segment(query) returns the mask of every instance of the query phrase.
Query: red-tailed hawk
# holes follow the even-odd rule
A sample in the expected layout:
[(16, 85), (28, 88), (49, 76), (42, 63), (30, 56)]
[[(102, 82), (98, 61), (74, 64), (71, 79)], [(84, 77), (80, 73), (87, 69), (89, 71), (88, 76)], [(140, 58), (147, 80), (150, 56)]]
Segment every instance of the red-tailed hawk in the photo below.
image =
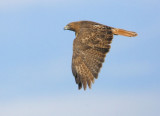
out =
[(83, 85), (84, 90), (85, 90), (88, 84), (89, 88), (91, 88), (91, 84), (94, 83), (94, 79), (96, 78), (97, 80), (98, 76), (99, 71), (100, 73), (100, 69), (102, 66), (102, 62), (103, 64), (106, 55), (109, 51), (111, 46), (110, 45), (112, 41), (113, 37), (113, 35), (121, 35), (131, 37), (137, 36), (137, 33), (131, 31), (127, 31), (122, 29), (115, 28), (101, 24), (95, 22), (89, 21), (80, 21), (76, 22), (72, 22), (65, 26), (64, 29), (67, 30), (75, 31), (76, 38), (74, 39), (73, 46), (72, 68), (72, 72), (75, 78), (76, 84), (78, 84), (78, 88), (81, 89)]

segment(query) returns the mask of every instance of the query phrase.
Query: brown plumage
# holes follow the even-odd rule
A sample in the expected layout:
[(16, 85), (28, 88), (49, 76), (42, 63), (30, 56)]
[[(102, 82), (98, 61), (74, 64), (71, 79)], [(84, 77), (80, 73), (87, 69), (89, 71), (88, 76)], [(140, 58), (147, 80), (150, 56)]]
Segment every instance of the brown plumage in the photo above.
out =
[(97, 79), (98, 78), (98, 74), (103, 63), (106, 55), (106, 53), (108, 53), (110, 49), (110, 45), (112, 41), (113, 37), (113, 35), (121, 35), (131, 37), (137, 36), (138, 35), (134, 32), (116, 28), (110, 27), (105, 25), (90, 21), (77, 21), (79, 22), (74, 22), (70, 23), (63, 28), (66, 30), (68, 30), (75, 31), (76, 37), (74, 40), (73, 44), (73, 48), (72, 67), (72, 72), (75, 78), (76, 83), (78, 84), (78, 88), (81, 89), (83, 85), (84, 91), (88, 85), (89, 88), (91, 88), (91, 84), (94, 83), (94, 79), (96, 78)]

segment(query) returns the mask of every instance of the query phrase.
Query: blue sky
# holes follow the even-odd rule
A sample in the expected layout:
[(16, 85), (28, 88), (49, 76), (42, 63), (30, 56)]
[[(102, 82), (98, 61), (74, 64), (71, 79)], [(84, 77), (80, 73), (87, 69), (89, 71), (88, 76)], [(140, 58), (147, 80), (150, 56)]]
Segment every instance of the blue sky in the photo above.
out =
[[(82, 0), (80, 1), (68, 0), (69, 1), (61, 0), (3, 0), (0, 3), (0, 112), (1, 116), (57, 116), (86, 116), (90, 115), (95, 116), (100, 115), (104, 116), (108, 115), (113, 116), (151, 116), (160, 114), (159, 108), (160, 106), (160, 61), (159, 31), (160, 23), (159, 6), (160, 2), (157, 0), (148, 1), (150, 0), (129, 0), (131, 1), (123, 0)], [(77, 86), (72, 75), (71, 68), (72, 48), (73, 40), (75, 37), (75, 33), (68, 31), (64, 31), (63, 28), (67, 23), (81, 20), (89, 20), (115, 27), (137, 32), (138, 36), (133, 38), (129, 38), (120, 36), (114, 36), (111, 49), (106, 58), (98, 78), (93, 85), (91, 90), (81, 91), (77, 90)]]

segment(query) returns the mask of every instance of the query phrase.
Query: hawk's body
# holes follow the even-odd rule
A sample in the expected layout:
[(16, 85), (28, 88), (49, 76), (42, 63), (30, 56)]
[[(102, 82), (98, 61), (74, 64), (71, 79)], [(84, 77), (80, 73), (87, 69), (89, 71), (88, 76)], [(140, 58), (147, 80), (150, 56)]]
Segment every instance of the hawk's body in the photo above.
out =
[(76, 35), (76, 38), (74, 39), (73, 46), (72, 68), (72, 71), (79, 88), (80, 89), (82, 88), (82, 84), (85, 90), (87, 86), (88, 83), (89, 88), (91, 88), (91, 84), (94, 83), (94, 78), (98, 78), (98, 74), (103, 63), (106, 55), (109, 51), (111, 42), (112, 42), (113, 36), (114, 34), (119, 35), (129, 36), (130, 37), (138, 35), (134, 32), (128, 31), (107, 26), (97, 23), (89, 21), (81, 21), (77, 22), (73, 22), (68, 24), (65, 28), (65, 29), (75, 31)]

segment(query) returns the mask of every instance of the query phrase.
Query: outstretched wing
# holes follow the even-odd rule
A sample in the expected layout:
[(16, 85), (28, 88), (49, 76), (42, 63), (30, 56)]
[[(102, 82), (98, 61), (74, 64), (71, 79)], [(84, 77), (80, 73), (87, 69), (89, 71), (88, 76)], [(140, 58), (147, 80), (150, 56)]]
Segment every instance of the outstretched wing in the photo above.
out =
[(109, 52), (110, 46), (113, 36), (112, 32), (110, 27), (95, 25), (93, 28), (89, 29), (90, 28), (85, 28), (81, 29), (79, 33), (77, 34), (76, 38), (73, 43), (73, 48), (72, 67), (72, 71), (75, 78), (76, 83), (78, 84), (78, 88), (81, 89), (83, 85), (85, 91), (88, 83), (89, 88), (91, 88), (91, 84), (94, 83), (94, 78), (98, 78), (98, 74), (99, 72), (107, 52)]

